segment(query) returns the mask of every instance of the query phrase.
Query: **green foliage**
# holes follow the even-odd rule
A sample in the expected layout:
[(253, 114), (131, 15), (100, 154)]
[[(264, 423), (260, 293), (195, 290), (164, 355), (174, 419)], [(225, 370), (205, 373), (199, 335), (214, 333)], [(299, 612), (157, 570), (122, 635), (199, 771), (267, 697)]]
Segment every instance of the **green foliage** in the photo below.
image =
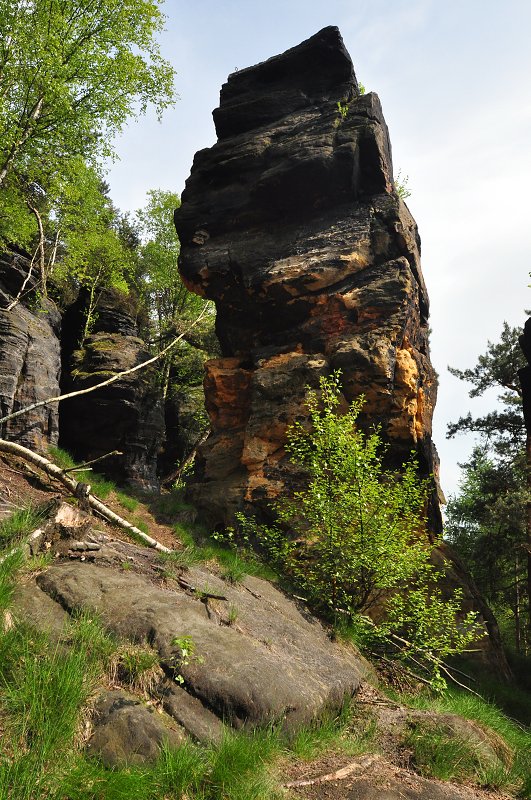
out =
[(448, 438), (463, 433), (472, 433), (480, 439), (468, 461), (461, 465), (463, 471), (458, 494), (449, 499), (445, 534), (469, 568), (481, 591), (500, 617), (504, 630), (518, 651), (527, 649), (531, 637), (529, 599), (525, 583), (531, 584), (531, 563), (523, 553), (529, 534), (527, 527), (527, 505), (529, 497), (525, 448), (526, 436), (518, 371), (524, 365), (525, 359), (518, 342), (522, 329), (509, 327), (505, 322), (498, 343), (489, 342), (485, 353), (480, 355), (475, 368), (463, 370), (448, 368), (454, 376), (471, 384), (469, 396), (475, 398), (494, 388), (499, 389), (498, 408), (478, 418), (469, 413), (448, 426)]
[(77, 160), (70, 171), (69, 179), (58, 186), (57, 199), (52, 207), (53, 215), (47, 226), (48, 250), (55, 251), (56, 263), (50, 266), (48, 270), (58, 292), (63, 296), (83, 289), (87, 298), (87, 317), (83, 340), (89, 332), (94, 321), (99, 296), (104, 289), (112, 289), (127, 294), (134, 278), (135, 260), (134, 251), (123, 242), (118, 230), (119, 214), (107, 194), (108, 188), (96, 170)]
[[(443, 684), (440, 669), (444, 657), (462, 650), (480, 634), (473, 613), (456, 620), (461, 598), (458, 593), (444, 601), (438, 585), (441, 576), (430, 562), (431, 546), (426, 531), (423, 511), (428, 484), (418, 480), (415, 461), (405, 464), (400, 474), (384, 472), (381, 440), (377, 430), (366, 436), (355, 426), (363, 400), (358, 400), (343, 414), (337, 413), (341, 395), (338, 372), (330, 378), (321, 380), (320, 394), (310, 390), (307, 403), (311, 429), (298, 422), (289, 430), (286, 448), (292, 459), (306, 470), (308, 477), (307, 487), (276, 503), (278, 525), (271, 527), (259, 527), (240, 516), (242, 531), (255, 537), (266, 550), (276, 568), (287, 576), (306, 597), (311, 607), (335, 622), (353, 623), (376, 648), (393, 643), (403, 659), (418, 659), (435, 684)], [(376, 625), (367, 615), (375, 610), (379, 621)]]
[(346, 102), (337, 101), (337, 106), (338, 112), (343, 120), (344, 119), (345, 119), (348, 114), (349, 108), (349, 104)]
[(109, 0), (104, 4), (79, 4), (72, 0), (45, 2), (41, 0), (1, 0), (0, 70), (3, 90), (0, 95), (0, 186), (23, 198), (26, 191), (36, 184), (48, 191), (48, 184), (68, 171), (71, 159), (78, 158), (93, 165), (112, 154), (111, 142), (131, 115), (145, 112), (147, 104), (153, 104), (159, 113), (173, 102), (173, 70), (161, 57), (155, 38), (164, 25), (157, 0)]
[(187, 289), (181, 279), (178, 268), (180, 245), (173, 221), (173, 213), (180, 205), (180, 197), (174, 192), (158, 189), (149, 191), (147, 205), (136, 212), (136, 222), (141, 238), (137, 262), (137, 287), (147, 307), (153, 337), (160, 349), (175, 335), (183, 332), (207, 305), (211, 311), (205, 318), (201, 326), (193, 330), (180, 344), (178, 348), (170, 353), (159, 366), (163, 393), (165, 398), (171, 386), (175, 388), (201, 383), (204, 363), (207, 357), (203, 351), (208, 350), (213, 339), (214, 310), (212, 305)]
[(408, 187), (409, 177), (410, 176), (406, 175), (402, 176), (401, 170), (399, 170), (394, 182), (396, 192), (401, 199), (404, 200), (411, 196), (411, 192)]
[(196, 653), (196, 644), (192, 636), (188, 635), (181, 635), (173, 637), (171, 644), (177, 651), (174, 657), (175, 664), (177, 665), (174, 675), (174, 680), (180, 684), (184, 684), (184, 678), (177, 669), (187, 666), (193, 662), (200, 664), (204, 662), (204, 658)]

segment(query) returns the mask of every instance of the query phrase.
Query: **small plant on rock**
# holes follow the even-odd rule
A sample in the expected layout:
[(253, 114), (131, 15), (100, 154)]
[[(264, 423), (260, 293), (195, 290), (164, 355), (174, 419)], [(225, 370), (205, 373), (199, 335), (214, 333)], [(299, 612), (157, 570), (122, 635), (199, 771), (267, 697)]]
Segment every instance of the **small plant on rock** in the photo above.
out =
[[(196, 644), (192, 636), (186, 635), (174, 637), (171, 643), (179, 651), (176, 660), (180, 666), (186, 666), (193, 662), (200, 664), (204, 663), (204, 658), (196, 654)], [(177, 670), (173, 678), (176, 682), (182, 685), (184, 682), (184, 678)]]

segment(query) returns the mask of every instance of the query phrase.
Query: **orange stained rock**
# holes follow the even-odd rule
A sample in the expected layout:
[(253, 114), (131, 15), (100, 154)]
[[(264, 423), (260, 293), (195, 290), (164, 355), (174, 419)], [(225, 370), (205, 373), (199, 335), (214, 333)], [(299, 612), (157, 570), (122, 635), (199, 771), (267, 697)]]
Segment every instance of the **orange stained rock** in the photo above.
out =
[(204, 382), (207, 410), (214, 430), (222, 430), (241, 427), (246, 423), (248, 416), (248, 406), (251, 376), (251, 372), (240, 367), (242, 361), (237, 358), (223, 358), (209, 361), (205, 365), (205, 377)]

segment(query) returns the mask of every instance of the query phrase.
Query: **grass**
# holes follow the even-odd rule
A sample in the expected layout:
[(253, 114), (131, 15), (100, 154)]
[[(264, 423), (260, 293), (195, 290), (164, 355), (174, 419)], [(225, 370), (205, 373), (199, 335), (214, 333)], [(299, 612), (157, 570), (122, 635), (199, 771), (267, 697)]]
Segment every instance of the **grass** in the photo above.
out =
[(476, 779), (475, 783), (480, 783), (479, 776), (484, 773), (486, 766), (477, 750), (470, 744), (461, 738), (448, 733), (442, 726), (426, 726), (417, 723), (412, 725), (404, 741), (405, 745), (412, 750), (414, 766), (424, 777), (442, 780), (461, 782), (468, 779)]
[(52, 646), (47, 636), (23, 625), (18, 625), (2, 635), (2, 664), (0, 670), (0, 706), (2, 710), (5, 728), (2, 741), (5, 746), (4, 759), (0, 761), (0, 800), (31, 800), (36, 797), (48, 797), (64, 769), (66, 755), (74, 750), (82, 716), (82, 712), (103, 674), (103, 664), (98, 650), (86, 635), (89, 630), (94, 634), (94, 628), (74, 619), (68, 648), (60, 644)]
[(477, 752), (471, 752), (466, 742), (450, 738), (444, 731), (413, 731), (410, 743), (414, 750), (416, 763), (424, 774), (447, 779), (448, 771), (456, 770), (454, 777), (461, 778), (466, 777), (479, 785), (494, 788), (516, 789), (521, 797), (531, 797), (531, 729), (523, 726), (508, 717), (493, 703), (462, 690), (449, 688), (445, 693), (435, 698), (425, 693), (405, 698), (409, 705), (417, 708), (434, 710), (438, 712), (455, 714), (478, 723), (485, 729), (490, 729), (500, 736), (514, 756), (512, 764), (488, 763), (481, 759)]
[(138, 500), (121, 491), (116, 491), (116, 496), (118, 501), (123, 508), (132, 513), (138, 508), (139, 502)]
[(43, 520), (43, 515), (34, 507), (30, 505), (24, 508), (17, 509), (9, 516), (0, 522), (0, 548), (11, 544), (15, 544), (25, 537), (28, 536), (42, 524)]
[(289, 744), (290, 757), (307, 761), (311, 761), (330, 751), (342, 753), (354, 756), (367, 752), (376, 752), (378, 748), (376, 740), (377, 728), (375, 721), (368, 716), (358, 717), (353, 706), (347, 702), (339, 712), (326, 714), (319, 720), (302, 728), (291, 737)]
[(146, 695), (150, 693), (163, 677), (159, 654), (147, 644), (127, 642), (118, 646), (111, 658), (109, 673), (113, 682), (118, 681), (131, 689)]
[[(0, 625), (0, 715), (2, 730), (0, 750), (0, 800), (33, 800), (37, 797), (58, 800), (179, 800), (185, 796), (190, 800), (272, 800), (283, 797), (277, 774), (282, 763), (303, 753), (310, 754), (345, 738), (349, 717), (347, 708), (337, 717), (298, 733), (289, 744), (278, 730), (269, 729), (250, 732), (227, 731), (219, 744), (207, 747), (188, 742), (175, 751), (163, 749), (156, 764), (108, 770), (95, 760), (86, 758), (80, 750), (82, 723), (95, 690), (107, 674), (114, 674), (135, 690), (149, 691), (152, 681), (158, 678), (158, 657), (148, 646), (128, 643), (119, 644), (105, 632), (98, 620), (82, 614), (73, 619), (59, 644), (52, 645), (47, 635), (22, 624), (16, 624), (7, 631)], [(0, 596), (6, 609), (22, 561), (17, 551), (0, 563)]]
[(66, 450), (58, 447), (49, 447), (49, 454), (53, 462), (64, 470), (70, 470), (77, 469), (70, 474), (76, 480), (91, 485), (91, 493), (104, 501), (113, 491), (117, 492), (118, 490), (115, 483), (94, 471), (90, 469), (81, 470), (77, 470), (78, 464)]

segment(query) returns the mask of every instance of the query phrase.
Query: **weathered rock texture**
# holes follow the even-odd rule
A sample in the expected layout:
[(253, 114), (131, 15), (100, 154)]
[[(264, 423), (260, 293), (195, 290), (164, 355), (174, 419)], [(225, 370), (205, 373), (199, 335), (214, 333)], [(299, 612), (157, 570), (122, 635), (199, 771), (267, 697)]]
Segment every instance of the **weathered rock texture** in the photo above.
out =
[[(199, 741), (219, 740), (222, 736), (222, 720), (237, 727), (280, 723), (289, 731), (318, 718), (326, 711), (339, 710), (347, 699), (351, 698), (371, 669), (355, 649), (333, 643), (320, 623), (265, 580), (246, 575), (239, 584), (233, 584), (205, 565), (177, 572), (170, 578), (154, 551), (111, 538), (90, 526), (90, 519), (81, 513), (71, 516), (63, 503), (48, 524), (43, 527), (38, 546), (53, 555), (53, 567), (28, 579), (16, 596), (12, 614), (58, 635), (70, 614), (84, 608), (95, 611), (107, 627), (120, 638), (149, 643), (158, 651), (165, 676), (153, 690), (179, 733), (182, 729)], [(112, 748), (120, 750), (123, 737), (140, 712), (129, 704), (112, 700), (102, 707), (103, 730), (97, 741), (98, 751), (112, 759)], [(191, 636), (197, 652), (183, 661), (179, 638)], [(110, 737), (118, 722), (118, 743)], [(143, 735), (140, 731), (134, 740), (140, 749)], [(121, 711), (109, 720), (110, 712)], [(64, 522), (72, 518), (71, 528)]]
[[(254, 67), (232, 74), (221, 90), (220, 107), (213, 113), (219, 140), (212, 148), (198, 152), (175, 219), (181, 243), (180, 271), (189, 288), (217, 302), (217, 330), (224, 357), (208, 362), (205, 381), (206, 401), (213, 431), (201, 452), (194, 496), (213, 522), (224, 524), (243, 501), (266, 507), (298, 470), (287, 460), (284, 448), (288, 424), (304, 415), (306, 385), (317, 386), (320, 377), (340, 368), (345, 398), (349, 401), (363, 393), (366, 399), (362, 424), (378, 423), (391, 442), (391, 460), (399, 465), (415, 448), (424, 474), (433, 472), (431, 422), (436, 393), (436, 377), (428, 356), (428, 299), (420, 268), (420, 243), (415, 222), (394, 188), (389, 135), (376, 94), (360, 95), (352, 64), (337, 28), (329, 27), (295, 48)], [(438, 507), (434, 500), (432, 526), (438, 527)]]
[[(14, 251), (0, 255), (0, 417), (59, 394), (59, 382), (61, 366), (59, 337), (61, 322), (59, 313), (54, 303), (44, 298), (37, 299), (35, 294), (36, 280), (31, 274), (20, 301), (11, 309), (7, 310), (22, 288), (30, 267), (29, 255)], [(57, 444), (58, 434), (58, 410), (56, 405), (42, 407), (8, 422), (0, 426), (0, 435), (37, 451), (45, 450), (48, 444)]]
[[(127, 482), (148, 490), (157, 489), (157, 458), (164, 436), (164, 419), (161, 393), (157, 383), (154, 368), (135, 373), (99, 390), (64, 402), (61, 407), (61, 444), (81, 460), (92, 459), (114, 450), (123, 451), (123, 456), (105, 460), (98, 468), (120, 482)], [(95, 385), (148, 359), (150, 355), (143, 340), (139, 336), (130, 299), (120, 293), (109, 291), (102, 295), (98, 304), (97, 317), (93, 330), (78, 349), (73, 349), (80, 336), (83, 323), (83, 299), (65, 315), (65, 327), (69, 333), (64, 338), (63, 364), (64, 368), (63, 392), (73, 391)]]

